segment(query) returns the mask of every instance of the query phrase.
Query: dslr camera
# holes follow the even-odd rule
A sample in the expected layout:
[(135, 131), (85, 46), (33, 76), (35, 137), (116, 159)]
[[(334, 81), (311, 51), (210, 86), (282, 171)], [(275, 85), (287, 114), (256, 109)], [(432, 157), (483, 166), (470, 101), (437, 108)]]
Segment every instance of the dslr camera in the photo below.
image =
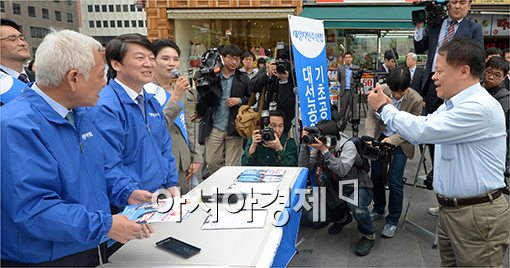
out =
[(263, 142), (266, 142), (271, 141), (276, 139), (275, 133), (273, 128), (270, 127), (270, 118), (269, 120), (270, 115), (268, 110), (262, 110), (261, 113), (261, 124), (262, 128), (260, 131), (260, 133), (262, 137)]
[(427, 0), (421, 0), (423, 1), (413, 2), (413, 5), (417, 5), (424, 6), (424, 10), (416, 10), (411, 12), (412, 18), (412, 23), (416, 25), (418, 23), (425, 23), (432, 27), (434, 27), (441, 24), (442, 20), (447, 17), (446, 9), (446, 5), (448, 1), (444, 0), (437, 0), (433, 1)]
[(278, 66), (276, 66), (276, 70), (278, 74), (285, 74), (286, 71), (290, 73), (291, 66), (290, 65), (290, 52), (289, 45), (285, 43), (279, 41), (276, 45), (276, 62), (274, 63)]
[(361, 156), (367, 159), (374, 161), (378, 160), (383, 162), (391, 160), (391, 154), (395, 147), (394, 145), (385, 142), (381, 142), (374, 138), (367, 136), (362, 136), (361, 139), (361, 153), (360, 151)]
[(199, 93), (207, 91), (210, 89), (210, 84), (216, 84), (219, 80), (219, 73), (223, 66), (223, 62), (219, 52), (217, 48), (212, 48), (207, 51), (202, 55), (201, 59), (201, 63), (200, 70), (195, 73), (196, 87)]
[(301, 140), (302, 143), (308, 145), (316, 143), (315, 138), (319, 139), (324, 144), (329, 147), (333, 147), (337, 145), (337, 141), (336, 137), (328, 135), (323, 135), (325, 134), (321, 133), (320, 129), (316, 127), (305, 127), (304, 130), (308, 132), (308, 134), (302, 137)]

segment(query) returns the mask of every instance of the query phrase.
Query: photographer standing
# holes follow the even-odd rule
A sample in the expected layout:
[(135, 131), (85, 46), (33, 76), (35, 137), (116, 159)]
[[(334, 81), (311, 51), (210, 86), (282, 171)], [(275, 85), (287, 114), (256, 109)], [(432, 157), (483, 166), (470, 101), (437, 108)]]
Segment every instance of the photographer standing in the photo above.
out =
[(219, 169), (224, 160), (225, 165), (230, 166), (235, 165), (239, 165), (243, 152), (243, 138), (239, 136), (234, 124), (235, 118), (238, 112), (240, 105), (247, 104), (250, 96), (250, 92), (248, 88), (249, 77), (238, 69), (240, 64), (242, 50), (235, 45), (228, 45), (221, 48), (221, 53), (224, 63), (219, 74), (219, 79), (215, 82), (210, 84), (210, 88), (205, 91), (199, 91), (199, 95), (196, 108), (197, 114), (204, 121), (200, 126), (200, 136), (205, 138), (205, 160), (209, 173), (212, 174)]
[[(279, 111), (271, 111), (269, 114), (269, 126), (265, 127), (261, 130), (254, 130), (252, 136), (248, 141), (246, 145), (244, 154), (242, 158), (242, 166), (282, 166), (293, 167), (297, 165), (297, 158), (298, 158), (296, 141), (292, 138), (289, 138), (284, 131), (285, 116)], [(264, 117), (261, 121), (265, 121)]]
[(293, 91), (294, 85), (290, 61), (289, 47), (285, 44), (284, 48), (277, 51), (277, 59), (269, 64), (267, 68), (259, 70), (257, 74), (250, 80), (249, 85), (251, 92), (261, 92), (265, 86), (266, 88), (265, 102), (263, 106), (264, 110), (280, 110), (284, 115), (286, 120), (284, 132), (289, 132), (291, 125), (291, 123), (295, 116), (295, 95)]
[[(403, 176), (407, 158), (412, 159), (414, 156), (414, 146), (395, 132), (392, 131), (385, 126), (384, 122), (380, 120), (373, 109), (369, 109), (365, 125), (366, 135), (395, 146), (391, 154), (391, 158), (385, 163), (382, 160), (372, 161), (372, 167), (371, 178), (374, 184), (374, 208), (371, 214), (374, 220), (383, 219), (386, 205), (385, 186), (383, 180), (383, 174), (387, 172), (387, 181), (389, 188), (389, 198), (388, 209), (389, 213), (386, 219), (386, 223), (381, 235), (387, 238), (393, 237), (396, 231), (399, 219), (401, 215), (403, 202)], [(413, 89), (409, 87), (411, 79), (409, 71), (400, 67), (396, 67), (391, 69), (387, 77), (387, 84), (381, 86), (384, 93), (391, 97), (391, 102), (398, 110), (408, 112), (415, 115), (420, 115), (422, 111), (422, 97)], [(389, 164), (390, 167), (388, 171), (385, 164)]]
[(348, 204), (348, 207), (356, 219), (361, 238), (355, 250), (355, 254), (359, 256), (365, 256), (369, 254), (371, 249), (375, 242), (375, 229), (371, 220), (370, 213), (368, 207), (372, 198), (372, 184), (366, 170), (363, 167), (363, 160), (359, 154), (353, 142), (349, 140), (347, 136), (339, 132), (337, 124), (331, 120), (322, 120), (316, 124), (316, 128), (305, 128), (302, 133), (302, 141), (310, 141), (308, 145), (304, 142), (301, 146), (298, 165), (301, 167), (306, 167), (310, 169), (317, 168), (317, 176), (326, 188), (326, 211), (328, 220), (335, 223), (328, 229), (328, 234), (334, 234), (338, 233), (348, 224), (352, 221), (352, 216), (347, 208), (346, 202), (340, 199), (340, 194), (354, 200), (354, 187), (344, 186), (341, 194), (339, 191), (339, 182), (343, 180), (357, 180), (358, 184), (358, 205)]

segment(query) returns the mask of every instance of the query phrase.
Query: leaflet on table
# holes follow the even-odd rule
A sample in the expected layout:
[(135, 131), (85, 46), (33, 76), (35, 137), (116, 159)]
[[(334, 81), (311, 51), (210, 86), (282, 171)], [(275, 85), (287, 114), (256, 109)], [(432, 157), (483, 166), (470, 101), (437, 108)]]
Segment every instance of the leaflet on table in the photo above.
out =
[(184, 201), (183, 198), (173, 198), (173, 204), (168, 202), (172, 202), (172, 199), (159, 200), (158, 205), (151, 203), (146, 203), (126, 206), (124, 210), (118, 214), (125, 215), (130, 219), (142, 223), (169, 222), (173, 222), (180, 221), (187, 218), (190, 212), (193, 207), (191, 202), (180, 204), (181, 200)]
[(283, 169), (248, 169), (244, 171), (238, 176), (237, 181), (242, 182), (281, 182), (286, 171)]
[(210, 214), (206, 219), (202, 227), (203, 230), (226, 229), (233, 229), (256, 228), (263, 228), (265, 224), (268, 211), (266, 210), (241, 210), (240, 212), (234, 213), (227, 211), (218, 211), (218, 217), (216, 220), (215, 215)]

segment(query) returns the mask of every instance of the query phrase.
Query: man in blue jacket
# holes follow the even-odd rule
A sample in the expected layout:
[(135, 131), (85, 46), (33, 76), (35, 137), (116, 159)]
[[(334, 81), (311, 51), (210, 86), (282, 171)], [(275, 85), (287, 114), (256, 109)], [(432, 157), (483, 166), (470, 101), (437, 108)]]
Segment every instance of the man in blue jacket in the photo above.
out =
[(179, 196), (179, 191), (176, 186), (178, 182), (178, 175), (172, 150), (172, 144), (170, 136), (167, 130), (161, 106), (152, 94), (147, 93), (143, 88), (145, 84), (152, 82), (155, 65), (155, 59), (150, 41), (138, 34), (123, 34), (114, 39), (106, 46), (106, 57), (111, 78), (107, 86), (102, 89), (97, 106), (94, 110), (94, 118), (96, 126), (110, 145), (111, 154), (116, 155), (124, 173), (140, 184), (143, 189), (153, 192), (163, 187), (169, 191), (173, 196)]
[(37, 50), (37, 83), (23, 91), (22, 95), (2, 107), (1, 132), (1, 202), (1, 266), (98, 266), (101, 262), (99, 253), (101, 241), (107, 236), (123, 243), (131, 239), (147, 237), (152, 230), (148, 225), (140, 225), (120, 215), (111, 215), (109, 205), (110, 201), (114, 204), (139, 203), (151, 197), (150, 192), (137, 190), (138, 186), (122, 174), (103, 151), (105, 142), (94, 126), (90, 117), (80, 106), (94, 106), (97, 100), (99, 91), (104, 84), (104, 61), (100, 51), (102, 45), (90, 37), (68, 30), (48, 34)]

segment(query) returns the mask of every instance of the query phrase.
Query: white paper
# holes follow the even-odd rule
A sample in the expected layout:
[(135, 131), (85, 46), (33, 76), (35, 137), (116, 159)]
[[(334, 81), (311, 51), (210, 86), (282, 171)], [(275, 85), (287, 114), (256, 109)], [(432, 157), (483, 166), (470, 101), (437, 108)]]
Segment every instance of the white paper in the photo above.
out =
[(215, 222), (215, 215), (211, 215), (207, 218), (202, 227), (203, 230), (226, 229), (232, 229), (255, 228), (263, 228), (265, 224), (267, 214), (267, 210), (243, 210), (237, 213), (233, 213), (226, 211), (218, 211), (218, 215), (217, 222)]

